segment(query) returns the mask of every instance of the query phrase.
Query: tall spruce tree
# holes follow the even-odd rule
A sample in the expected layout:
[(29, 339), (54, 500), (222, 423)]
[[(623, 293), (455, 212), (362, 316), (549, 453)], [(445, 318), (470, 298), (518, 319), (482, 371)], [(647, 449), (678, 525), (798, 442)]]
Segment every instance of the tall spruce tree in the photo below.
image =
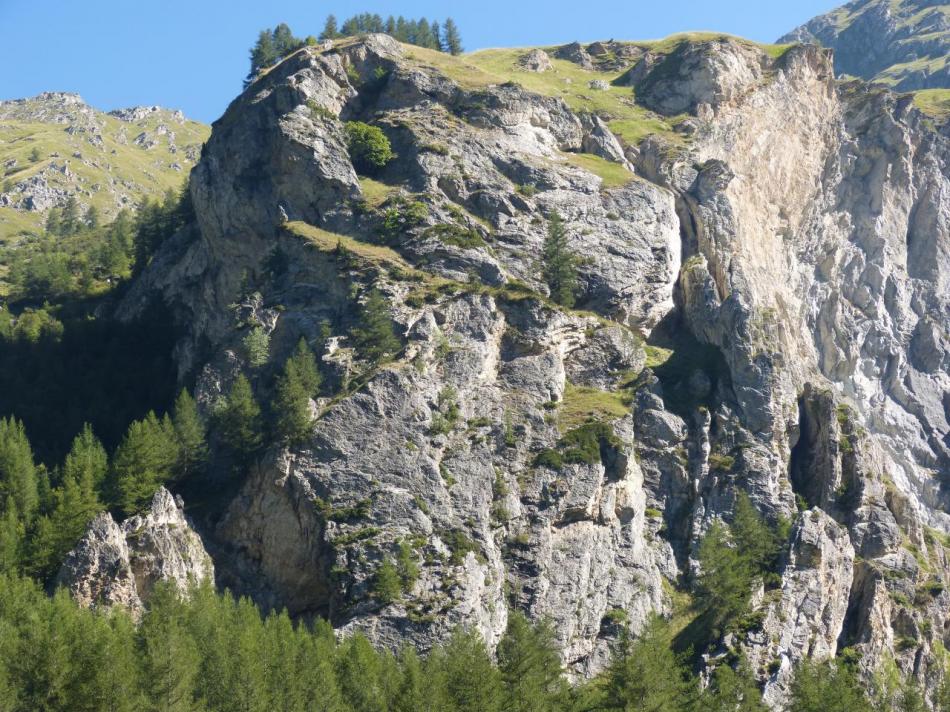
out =
[(399, 351), (401, 344), (394, 331), (388, 303), (382, 293), (374, 288), (369, 293), (360, 311), (360, 325), (353, 330), (352, 334), (354, 342), (362, 357), (372, 362), (377, 363)]
[(569, 689), (564, 676), (554, 630), (547, 621), (531, 624), (520, 611), (512, 611), (509, 615), (507, 628), (497, 648), (498, 665), (505, 688), (505, 702), (504, 709), (513, 712), (550, 712), (564, 706), (568, 698)]
[(324, 28), (319, 37), (322, 40), (333, 40), (340, 36), (336, 16), (330, 13), (326, 19)]
[(549, 288), (552, 300), (565, 307), (571, 307), (575, 304), (577, 284), (576, 257), (569, 251), (566, 227), (558, 211), (552, 211), (549, 221), (547, 236), (544, 243), (542, 256), (543, 262), (543, 276)]
[(218, 414), (216, 419), (222, 440), (237, 459), (236, 465), (242, 466), (259, 451), (263, 444), (262, 428), (260, 407), (255, 399), (250, 383), (242, 373), (237, 377), (232, 385), (224, 406)]
[(21, 520), (29, 523), (39, 504), (39, 497), (36, 468), (31, 447), (22, 422), (10, 418), (0, 418), (0, 502), (8, 500), (12, 501)]
[(62, 210), (60, 221), (60, 234), (64, 236), (72, 235), (78, 231), (81, 225), (80, 220), (78, 203), (75, 195), (70, 195), (67, 200)]
[(79, 484), (85, 490), (91, 493), (102, 492), (108, 472), (108, 457), (104, 447), (94, 433), (90, 424), (86, 423), (80, 433), (74, 438), (70, 450), (65, 459), (63, 467), (63, 481), (73, 481)]
[(144, 420), (132, 423), (115, 453), (112, 466), (114, 498), (123, 514), (129, 515), (144, 509), (149, 503), (160, 485), (172, 479), (178, 459), (178, 443), (173, 424), (168, 416), (159, 419), (154, 412), (149, 412)]
[(805, 660), (797, 668), (791, 688), (789, 712), (865, 712), (869, 707), (868, 700), (862, 691), (855, 672), (848, 666), (839, 661), (823, 661)]
[(457, 26), (452, 18), (446, 18), (444, 25), (444, 39), (445, 51), (453, 55), (458, 55), (462, 53), (463, 49), (460, 35)]
[(186, 389), (182, 389), (177, 398), (174, 405), (172, 421), (178, 444), (178, 460), (176, 464), (175, 479), (179, 480), (187, 477), (200, 470), (207, 461), (208, 451), (205, 426), (194, 400)]
[(272, 409), (275, 415), (276, 429), (279, 436), (291, 445), (303, 444), (311, 434), (314, 420), (310, 408), (310, 399), (316, 395), (320, 384), (320, 377), (315, 358), (302, 337), (294, 352), (285, 363), (282, 373), (278, 377)]
[(200, 709), (195, 695), (196, 677), (200, 660), (196, 643), (185, 626), (184, 606), (173, 584), (159, 584), (151, 595), (148, 609), (143, 617), (139, 630), (142, 665), (142, 677), (149, 703), (148, 709), (157, 712), (190, 712)]
[(670, 646), (668, 624), (657, 616), (652, 616), (636, 643), (626, 635), (621, 643), (620, 650), (607, 671), (605, 689), (605, 703), (608, 709), (633, 710), (651, 710), (655, 712), (679, 712), (690, 709), (695, 700), (696, 690), (694, 683), (689, 677), (683, 660), (674, 654)]
[(711, 677), (710, 683), (699, 699), (696, 712), (768, 712), (768, 708), (762, 700), (762, 696), (747, 661), (742, 658), (735, 669), (724, 663), (718, 666)]
[(504, 699), (504, 691), (501, 676), (498, 670), (493, 664), (488, 649), (478, 632), (456, 629), (449, 641), (435, 653), (435, 660), (445, 686), (445, 691), (452, 708), (458, 712), (499, 712), (503, 709)]

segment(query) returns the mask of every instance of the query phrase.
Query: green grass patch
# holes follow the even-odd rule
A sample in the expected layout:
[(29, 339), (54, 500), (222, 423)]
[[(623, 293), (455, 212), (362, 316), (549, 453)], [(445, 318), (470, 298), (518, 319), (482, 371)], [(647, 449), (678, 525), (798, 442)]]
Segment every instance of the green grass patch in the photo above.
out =
[[(421, 66), (433, 67), (466, 89), (475, 90), (514, 81), (528, 91), (541, 95), (560, 98), (574, 111), (597, 114), (606, 120), (617, 135), (629, 143), (634, 143), (651, 133), (663, 134), (672, 140), (681, 140), (673, 131), (672, 124), (635, 103), (633, 88), (612, 85), (627, 70), (611, 71), (586, 70), (569, 61), (552, 58), (553, 71), (541, 73), (527, 72), (518, 67), (519, 58), (531, 48), (488, 49), (457, 57), (434, 51), (406, 45), (407, 57)], [(609, 87), (605, 90), (593, 90), (589, 85), (592, 80), (606, 81)]]
[(566, 153), (565, 155), (570, 163), (600, 177), (602, 181), (602, 188), (606, 189), (620, 187), (634, 180), (635, 176), (623, 166), (592, 154), (580, 153)]
[(288, 222), (284, 227), (289, 232), (308, 241), (323, 252), (333, 252), (341, 248), (359, 258), (375, 265), (397, 267), (404, 270), (413, 270), (400, 255), (390, 248), (360, 241), (353, 238), (324, 230), (299, 221)]
[(673, 354), (673, 350), (648, 344), (644, 347), (646, 355), (645, 367), (655, 369), (663, 365), (670, 359)]
[(931, 89), (919, 91), (914, 93), (914, 105), (922, 112), (930, 116), (942, 119), (950, 116), (950, 89)]
[[(174, 133), (175, 154), (170, 136), (157, 134), (159, 124), (169, 122), (168, 114), (158, 114), (134, 123), (125, 122), (105, 114), (97, 114), (96, 119), (102, 126), (102, 146), (95, 146), (85, 139), (89, 135), (80, 131), (69, 135), (63, 125), (6, 119), (0, 122), (0, 166), (15, 158), (16, 166), (0, 173), (0, 182), (21, 182), (37, 174), (53, 161), (58, 168), (67, 163), (72, 177), (67, 177), (57, 170), (46, 175), (51, 187), (74, 191), (79, 187), (92, 193), (78, 196), (82, 204), (96, 206), (104, 223), (118, 212), (118, 193), (127, 194), (136, 203), (145, 197), (160, 198), (168, 190), (179, 190), (191, 165), (184, 152), (190, 145), (196, 150), (210, 135), (210, 127), (191, 121), (168, 125)], [(43, 226), (45, 213), (0, 209), (0, 242), (25, 232), (38, 232)], [(156, 144), (147, 149), (134, 143), (137, 136), (147, 131)], [(33, 163), (31, 156), (35, 148), (41, 159)]]
[(372, 178), (364, 177), (360, 177), (359, 181), (363, 198), (366, 202), (367, 206), (372, 209), (377, 209), (395, 192), (395, 188)]
[(565, 433), (586, 423), (594, 421), (611, 421), (621, 418), (630, 413), (630, 394), (626, 391), (610, 392), (588, 387), (580, 387), (568, 384), (565, 389), (564, 397), (559, 409), (558, 423), (561, 432)]

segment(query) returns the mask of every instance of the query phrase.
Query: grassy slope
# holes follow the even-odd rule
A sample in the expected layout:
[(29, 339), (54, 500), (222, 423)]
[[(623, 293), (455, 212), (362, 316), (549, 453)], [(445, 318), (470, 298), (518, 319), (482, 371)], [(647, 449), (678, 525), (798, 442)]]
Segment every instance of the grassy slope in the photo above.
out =
[[(161, 196), (167, 189), (179, 189), (192, 165), (184, 151), (189, 146), (199, 146), (208, 138), (210, 127), (189, 120), (182, 124), (167, 122), (169, 129), (175, 133), (176, 154), (170, 151), (168, 135), (156, 136), (155, 131), (162, 119), (152, 118), (142, 122), (129, 123), (101, 113), (103, 146), (99, 148), (90, 143), (83, 132), (67, 133), (67, 125), (9, 120), (0, 120), (0, 166), (15, 158), (17, 166), (0, 172), (0, 183), (23, 181), (38, 173), (51, 163), (61, 168), (66, 160), (76, 183), (57, 174), (47, 178), (51, 185), (79, 191), (77, 197), (80, 203), (95, 205), (105, 218), (113, 215), (123, 198), (132, 205), (145, 196)], [(42, 224), (43, 214), (0, 207), (0, 243), (26, 230), (34, 230)], [(142, 131), (147, 131), (157, 139), (159, 145), (147, 150), (132, 142)], [(35, 147), (42, 158), (35, 164), (29, 159)], [(177, 162), (182, 170), (170, 167)], [(78, 152), (82, 159), (73, 156)]]
[(950, 89), (931, 89), (917, 92), (914, 95), (914, 100), (915, 106), (926, 114), (939, 118), (946, 118), (950, 117)]
[[(649, 134), (662, 134), (675, 141), (681, 137), (672, 131), (677, 119), (660, 116), (636, 104), (633, 88), (611, 85), (626, 71), (588, 71), (569, 61), (552, 58), (553, 71), (537, 73), (520, 70), (517, 65), (518, 59), (532, 48), (487, 49), (456, 57), (406, 44), (407, 57), (419, 64), (436, 68), (467, 89), (476, 89), (492, 84), (516, 82), (529, 91), (563, 99), (572, 110), (595, 113), (607, 120), (612, 131), (625, 142), (635, 144)], [(711, 33), (689, 33), (670, 37), (663, 40), (629, 43), (642, 48), (663, 53), (673, 51), (682, 41), (697, 41), (720, 38), (726, 35)], [(779, 57), (788, 46), (770, 45), (755, 45), (771, 56)], [(606, 81), (610, 87), (605, 90), (593, 90), (589, 85), (592, 80)], [(552, 54), (555, 48), (544, 48)]]

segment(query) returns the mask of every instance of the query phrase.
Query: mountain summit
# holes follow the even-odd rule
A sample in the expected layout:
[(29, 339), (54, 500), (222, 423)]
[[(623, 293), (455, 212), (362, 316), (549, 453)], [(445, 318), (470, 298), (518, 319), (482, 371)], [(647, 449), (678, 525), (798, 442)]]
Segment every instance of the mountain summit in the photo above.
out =
[(940, 88), (950, 88), (950, 68), (947, 63), (950, 52), (950, 5), (936, 0), (855, 0), (847, 5), (813, 19), (780, 39), (780, 43), (798, 42), (819, 44), (835, 50), (835, 69), (838, 74), (849, 75), (884, 84), (900, 91)]

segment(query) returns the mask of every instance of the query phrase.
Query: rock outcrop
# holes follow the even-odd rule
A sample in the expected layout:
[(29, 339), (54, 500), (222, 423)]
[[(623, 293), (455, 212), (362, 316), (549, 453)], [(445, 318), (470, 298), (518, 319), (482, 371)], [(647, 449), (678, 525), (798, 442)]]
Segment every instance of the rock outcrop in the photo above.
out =
[(158, 582), (168, 582), (187, 592), (191, 587), (214, 579), (214, 566), (201, 540), (182, 511), (182, 503), (162, 487), (154, 497), (149, 509), (118, 524), (108, 512), (101, 513), (92, 522), (83, 538), (67, 556), (57, 578), (57, 584), (66, 587), (80, 604), (86, 606), (121, 606), (138, 615)]
[[(126, 297), (120, 314), (129, 318), (162, 297), (190, 330), (177, 349), (181, 373), (198, 372), (198, 401), (210, 408), (246, 366), (241, 343), (252, 323), (268, 331), (276, 363), (303, 337), (319, 351), (332, 398), (318, 400), (312, 437), (300, 448), (271, 448), (216, 516), (199, 523), (215, 545), (218, 578), (229, 587), (299, 615), (323, 614), (344, 631), (363, 630), (380, 643), (432, 645), (462, 622), (497, 642), (512, 607), (553, 620), (571, 672), (587, 676), (601, 669), (623, 619), (635, 633), (651, 611), (671, 611), (666, 585), (692, 580), (698, 544), (713, 521), (728, 520), (741, 491), (769, 521), (793, 521), (778, 587), (755, 599), (761, 625), (731, 642), (746, 649), (773, 705), (785, 697), (791, 664), (853, 647), (868, 674), (887, 656), (928, 685), (950, 603), (945, 549), (949, 442), (950, 204), (948, 131), (883, 89), (835, 81), (829, 51), (809, 46), (770, 53), (736, 40), (682, 40), (663, 52), (629, 56), (636, 98), (661, 114), (689, 113), (672, 129), (624, 146), (606, 122), (512, 84), (465, 88), (381, 35), (299, 51), (252, 84), (216, 124), (191, 183), (198, 223), (169, 241)], [(562, 214), (579, 263), (578, 311), (555, 306), (537, 267), (549, 215)], [(380, 368), (362, 359), (348, 336), (360, 304), (374, 288), (386, 295), (403, 348), (393, 362)], [(342, 120), (371, 120), (386, 133), (398, 157), (370, 180), (357, 174), (348, 156)], [(379, 601), (373, 583), (382, 561), (401, 557), (419, 565), (397, 601)], [(604, 48), (576, 45), (558, 51), (581, 65)], [(260, 397), (269, 397), (267, 369), (256, 378)]]

